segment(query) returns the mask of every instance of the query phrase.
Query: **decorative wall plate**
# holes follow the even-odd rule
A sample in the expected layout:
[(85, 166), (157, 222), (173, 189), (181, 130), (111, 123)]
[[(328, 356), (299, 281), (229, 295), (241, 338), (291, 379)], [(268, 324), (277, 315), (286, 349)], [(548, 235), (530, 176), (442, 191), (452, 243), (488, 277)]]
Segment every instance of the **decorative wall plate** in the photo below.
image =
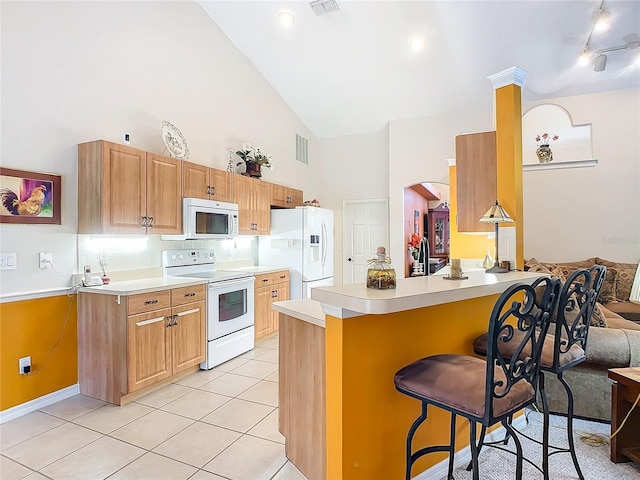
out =
[(169, 151), (171, 156), (178, 159), (187, 160), (189, 156), (189, 152), (186, 141), (180, 130), (170, 123), (166, 121), (162, 121), (162, 137), (165, 145)]

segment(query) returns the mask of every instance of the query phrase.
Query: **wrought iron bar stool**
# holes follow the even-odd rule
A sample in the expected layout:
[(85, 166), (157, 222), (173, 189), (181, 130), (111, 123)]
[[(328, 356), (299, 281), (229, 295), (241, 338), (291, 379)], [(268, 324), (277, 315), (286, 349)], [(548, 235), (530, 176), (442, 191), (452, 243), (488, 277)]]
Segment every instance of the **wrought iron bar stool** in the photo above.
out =
[[(532, 285), (517, 284), (510, 287), (501, 294), (493, 308), (490, 317), (486, 360), (471, 356), (449, 354), (430, 356), (407, 365), (395, 374), (394, 381), (397, 391), (421, 401), (421, 413), (409, 429), (406, 441), (406, 480), (410, 480), (412, 466), (418, 458), (433, 452), (449, 452), (448, 479), (453, 480), (456, 426), (456, 417), (460, 415), (468, 419), (470, 427), (470, 443), (474, 480), (479, 480), (478, 461), (477, 423), (485, 428), (500, 422), (513, 437), (517, 448), (516, 477), (522, 479), (522, 449), (513, 429), (507, 420), (516, 412), (535, 401), (540, 356), (552, 313), (556, 307), (560, 289), (560, 280), (541, 276)], [(413, 439), (417, 429), (426, 419), (429, 405), (449, 411), (451, 416), (449, 445), (435, 445), (422, 448), (414, 452), (412, 447)], [(499, 340), (517, 339), (517, 345), (512, 355), (505, 356), (498, 347)]]
[[(590, 321), (605, 277), (606, 267), (597, 264), (589, 269), (578, 269), (568, 276), (561, 289), (557, 309), (552, 318), (552, 333), (547, 334), (542, 345), (538, 386), (543, 406), (543, 437), (542, 442), (526, 437), (543, 445), (542, 472), (545, 480), (549, 480), (549, 456), (559, 453), (570, 453), (576, 471), (580, 479), (584, 480), (577, 458), (573, 438), (573, 396), (570, 386), (563, 377), (563, 373), (568, 369), (585, 361)], [(568, 448), (549, 445), (549, 410), (545, 389), (544, 372), (555, 375), (566, 391), (567, 397), (567, 436)], [(474, 352), (485, 357), (488, 353), (488, 334), (484, 334), (474, 341)], [(506, 355), (512, 354), (517, 346), (512, 340), (499, 342), (498, 347)], [(486, 430), (483, 425), (479, 448), (481, 448)], [(503, 443), (508, 443), (509, 431)], [(550, 447), (555, 451), (549, 452)], [(470, 463), (468, 470), (472, 467)]]

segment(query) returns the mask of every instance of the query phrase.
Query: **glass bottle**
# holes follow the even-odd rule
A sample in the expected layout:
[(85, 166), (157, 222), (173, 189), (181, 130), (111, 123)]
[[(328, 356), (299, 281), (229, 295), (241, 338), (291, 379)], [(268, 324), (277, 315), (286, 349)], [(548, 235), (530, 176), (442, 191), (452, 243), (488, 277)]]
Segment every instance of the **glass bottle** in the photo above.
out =
[(483, 263), (483, 267), (486, 269), (489, 269), (493, 267), (494, 266), (494, 262), (493, 258), (492, 258), (489, 250), (487, 250), (487, 253)]
[(385, 247), (381, 246), (377, 248), (377, 257), (370, 260), (369, 267), (367, 273), (367, 288), (380, 289), (392, 289), (396, 288), (396, 275), (390, 260), (386, 255)]

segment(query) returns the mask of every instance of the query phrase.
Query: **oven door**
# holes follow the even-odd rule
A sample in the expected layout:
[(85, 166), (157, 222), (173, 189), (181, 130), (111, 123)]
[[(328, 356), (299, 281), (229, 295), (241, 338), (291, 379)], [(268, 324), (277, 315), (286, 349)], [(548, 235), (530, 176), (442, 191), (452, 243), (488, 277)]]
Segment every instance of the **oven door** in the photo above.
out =
[(254, 325), (254, 286), (255, 276), (246, 278), (217, 282), (208, 284), (208, 290), (207, 299), (208, 303), (207, 312), (207, 336), (209, 341), (213, 340), (238, 331), (247, 327)]

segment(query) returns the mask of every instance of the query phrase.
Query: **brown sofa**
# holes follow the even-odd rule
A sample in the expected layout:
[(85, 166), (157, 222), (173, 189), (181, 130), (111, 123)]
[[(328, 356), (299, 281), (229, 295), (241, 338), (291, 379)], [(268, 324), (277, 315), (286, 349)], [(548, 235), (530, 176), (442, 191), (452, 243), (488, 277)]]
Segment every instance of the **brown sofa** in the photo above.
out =
[[(576, 416), (610, 422), (611, 402), (611, 382), (607, 375), (607, 369), (635, 366), (640, 366), (640, 305), (634, 304), (628, 300), (637, 265), (614, 263), (596, 257), (581, 262), (559, 263), (538, 262), (535, 258), (525, 262), (525, 269), (532, 271), (543, 271), (564, 279), (570, 273), (578, 268), (590, 268), (595, 263), (607, 266), (607, 271), (597, 307), (589, 330), (586, 357), (586, 361), (579, 365), (568, 370), (564, 375), (574, 394), (574, 412)], [(566, 413), (566, 392), (555, 376), (545, 375), (545, 384), (551, 412)], [(626, 283), (629, 277), (628, 294)], [(623, 275), (619, 277), (619, 271), (624, 271)], [(623, 282), (617, 283), (621, 277)], [(620, 292), (615, 291), (621, 286)], [(622, 317), (623, 312), (628, 318)]]

